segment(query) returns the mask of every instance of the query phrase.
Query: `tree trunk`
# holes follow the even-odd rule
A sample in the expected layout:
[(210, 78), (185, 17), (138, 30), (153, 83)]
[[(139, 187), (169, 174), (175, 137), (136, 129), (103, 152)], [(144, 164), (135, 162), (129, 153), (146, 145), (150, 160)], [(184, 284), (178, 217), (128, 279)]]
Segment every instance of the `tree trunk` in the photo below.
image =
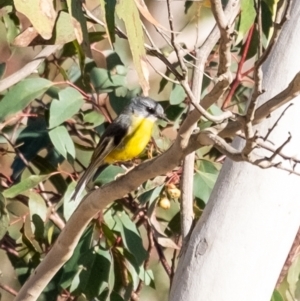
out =
[[(200, 220), (192, 233), (187, 250), (183, 250), (170, 293), (170, 300), (175, 301), (203, 301), (269, 301), (282, 267), (285, 261), (299, 227), (300, 217), (300, 201), (299, 197), (300, 177), (275, 168), (264, 170), (247, 163), (236, 163), (227, 159), (222, 169), (208, 204)], [(278, 41), (269, 58), (264, 64), (263, 68), (264, 74), (263, 87), (266, 91), (260, 98), (260, 105), (285, 88), (294, 76), (300, 69), (300, 1), (294, 1), (291, 18), (284, 26)], [(287, 139), (290, 131), (292, 136), (291, 142), (283, 149), (283, 153), (294, 157), (299, 152), (300, 140), (300, 106), (299, 97), (293, 101), (294, 105), (287, 110), (268, 139), (279, 146)], [(265, 135), (281, 114), (283, 107), (257, 127), (260, 135)], [(234, 143), (237, 148), (243, 147), (243, 142), (239, 140)]]

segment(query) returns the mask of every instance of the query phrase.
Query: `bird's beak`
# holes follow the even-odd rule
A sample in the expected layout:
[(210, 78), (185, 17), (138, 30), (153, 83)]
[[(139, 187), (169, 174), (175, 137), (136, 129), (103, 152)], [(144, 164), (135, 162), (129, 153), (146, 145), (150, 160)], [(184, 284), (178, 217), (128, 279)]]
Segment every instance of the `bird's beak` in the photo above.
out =
[(160, 114), (156, 116), (158, 117), (157, 118), (165, 121), (169, 123), (171, 121), (169, 120), (168, 119), (165, 114)]

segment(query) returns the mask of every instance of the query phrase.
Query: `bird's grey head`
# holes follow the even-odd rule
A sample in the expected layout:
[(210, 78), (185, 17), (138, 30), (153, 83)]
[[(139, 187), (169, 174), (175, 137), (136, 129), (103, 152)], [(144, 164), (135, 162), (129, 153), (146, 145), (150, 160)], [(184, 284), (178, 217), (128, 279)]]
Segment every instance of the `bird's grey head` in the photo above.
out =
[(164, 109), (163, 108), (159, 103), (148, 97), (137, 97), (133, 98), (129, 106), (129, 109), (133, 111), (137, 111), (142, 114), (146, 117), (164, 119), (162, 120), (168, 121), (164, 113)]

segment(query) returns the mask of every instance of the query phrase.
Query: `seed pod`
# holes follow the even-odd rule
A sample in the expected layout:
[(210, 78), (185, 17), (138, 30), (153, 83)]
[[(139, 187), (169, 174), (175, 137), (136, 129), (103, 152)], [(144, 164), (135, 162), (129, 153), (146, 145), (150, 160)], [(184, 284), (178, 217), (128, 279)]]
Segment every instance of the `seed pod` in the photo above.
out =
[(173, 184), (167, 184), (165, 188), (168, 195), (171, 199), (176, 199), (180, 198), (181, 194), (181, 191)]
[(166, 210), (170, 208), (171, 205), (170, 201), (166, 196), (162, 196), (159, 201), (158, 203), (159, 207), (160, 207)]

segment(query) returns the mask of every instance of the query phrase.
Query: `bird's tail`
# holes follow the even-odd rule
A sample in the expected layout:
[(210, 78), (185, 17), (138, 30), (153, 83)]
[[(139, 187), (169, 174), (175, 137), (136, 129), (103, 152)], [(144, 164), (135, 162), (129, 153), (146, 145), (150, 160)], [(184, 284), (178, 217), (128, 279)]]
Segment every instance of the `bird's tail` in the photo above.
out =
[(88, 183), (93, 176), (95, 172), (96, 168), (93, 163), (91, 163), (86, 170), (79, 180), (72, 195), (71, 200), (77, 200), (77, 199), (82, 193)]

